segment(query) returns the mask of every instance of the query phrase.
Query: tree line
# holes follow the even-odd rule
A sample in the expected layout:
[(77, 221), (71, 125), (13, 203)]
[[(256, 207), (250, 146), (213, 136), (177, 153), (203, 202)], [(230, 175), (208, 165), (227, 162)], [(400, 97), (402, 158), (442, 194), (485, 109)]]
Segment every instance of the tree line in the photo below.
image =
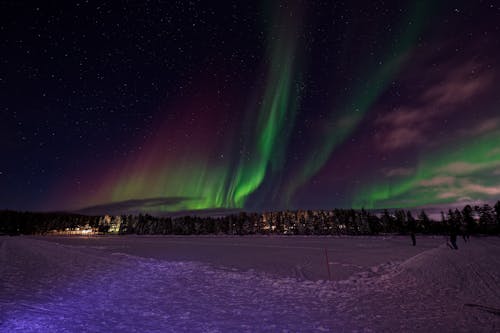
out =
[(349, 209), (284, 211), (260, 213), (251, 213), (243, 212), (220, 217), (185, 216), (176, 218), (166, 217), (159, 217), (146, 214), (113, 216), (89, 216), (76, 214), (23, 212), (8, 210), (0, 211), (0, 234), (14, 235), (21, 234), (43, 234), (86, 227), (103, 234), (109, 233), (147, 235), (191, 235), (214, 234), (242, 235), (263, 234), (302, 235), (374, 235), (386, 233), (406, 234), (411, 233), (434, 234), (448, 234), (452, 228), (468, 234), (500, 234), (500, 200), (493, 207), (487, 204), (480, 206), (465, 206), (462, 210), (456, 209), (443, 212), (438, 220), (431, 219), (423, 209), (417, 215), (408, 210), (386, 210), (379, 212)]

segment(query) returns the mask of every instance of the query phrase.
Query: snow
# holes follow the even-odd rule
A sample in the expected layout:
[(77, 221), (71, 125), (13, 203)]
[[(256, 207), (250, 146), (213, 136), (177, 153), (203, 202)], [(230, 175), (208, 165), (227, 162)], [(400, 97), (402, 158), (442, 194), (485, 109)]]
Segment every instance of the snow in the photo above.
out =
[[(419, 332), (492, 332), (500, 330), (500, 238), (474, 238), (467, 244), (459, 243), (459, 251), (450, 250), (442, 237), (418, 237), (416, 247), (409, 246), (409, 237), (155, 237), (124, 236), (120, 237), (62, 238), (0, 237), (0, 332), (322, 332), (388, 332), (392, 331)], [(328, 281), (324, 249), (327, 247), (333, 281)]]

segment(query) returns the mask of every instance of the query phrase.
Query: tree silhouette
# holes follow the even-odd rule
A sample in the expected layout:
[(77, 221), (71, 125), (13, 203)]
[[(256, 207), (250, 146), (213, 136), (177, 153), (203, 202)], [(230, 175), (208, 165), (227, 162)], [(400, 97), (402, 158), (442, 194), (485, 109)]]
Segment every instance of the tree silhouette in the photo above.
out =
[(439, 234), (448, 233), (451, 225), (462, 227), (464, 237), (477, 232), (492, 234), (500, 232), (500, 201), (492, 207), (486, 204), (480, 207), (465, 206), (461, 211), (457, 209), (448, 211), (447, 217), (442, 213), (441, 223), (432, 221), (423, 209), (416, 220), (410, 211), (398, 210), (391, 212), (386, 209), (381, 214), (366, 210), (342, 209), (306, 211), (283, 211), (264, 213), (249, 213), (245, 212), (218, 217), (183, 216), (179, 217), (157, 217), (147, 214), (115, 216), (117, 217), (89, 216), (73, 214), (20, 212), (5, 210), (0, 212), (0, 234), (46, 234), (50, 232), (63, 232), (88, 225), (103, 233), (108, 232), (110, 226), (121, 220), (118, 234), (136, 234), (140, 235), (153, 234), (177, 234), (182, 235), (217, 234), (244, 235), (272, 233), (276, 234), (325, 235), (343, 234), (358, 235), (374, 235), (380, 233), (415, 233), (419, 232)]
[(494, 207), (496, 219), (497, 227), (500, 231), (500, 200), (498, 201), (497, 201)]

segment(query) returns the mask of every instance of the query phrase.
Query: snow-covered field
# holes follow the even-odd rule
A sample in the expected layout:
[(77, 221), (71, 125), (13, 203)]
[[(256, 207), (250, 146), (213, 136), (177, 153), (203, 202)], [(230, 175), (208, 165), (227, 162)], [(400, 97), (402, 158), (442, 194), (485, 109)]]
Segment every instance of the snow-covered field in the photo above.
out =
[(73, 238), (0, 237), (0, 332), (322, 332), (500, 332), (500, 237), (474, 238), (467, 244), (460, 242), (458, 251), (450, 250), (442, 237), (419, 237), (415, 248), (406, 237), (182, 237), (123, 236), (119, 237)]

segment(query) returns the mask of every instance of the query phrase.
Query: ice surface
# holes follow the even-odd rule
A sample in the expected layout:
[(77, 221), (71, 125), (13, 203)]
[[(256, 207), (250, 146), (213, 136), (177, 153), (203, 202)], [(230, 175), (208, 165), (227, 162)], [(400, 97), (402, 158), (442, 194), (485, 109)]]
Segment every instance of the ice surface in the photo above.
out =
[(206, 263), (218, 267), (229, 267), (238, 269), (239, 271), (254, 270), (284, 277), (292, 277), (314, 281), (328, 279), (328, 273), (325, 260), (325, 249), (328, 249), (328, 258), (331, 264), (332, 280), (343, 280), (355, 273), (367, 270), (382, 263), (405, 260), (425, 250), (434, 248), (444, 243), (443, 237), (418, 237), (418, 247), (412, 247), (410, 238), (389, 236), (383, 237), (357, 236), (353, 237), (283, 236), (254, 236), (248, 237), (202, 236), (116, 236), (114, 237), (83, 237), (79, 238), (65, 237), (47, 237), (42, 239), (68, 245), (92, 247), (102, 249), (110, 253), (116, 252), (169, 261), (193, 261)]
[[(342, 238), (320, 237), (141, 237), (59, 238), (0, 237), (0, 332), (322, 332), (494, 332), (500, 330), (500, 238), (475, 238), (455, 251), (445, 246), (443, 238), (419, 238), (417, 247), (410, 246), (407, 237), (350, 237)], [(333, 281), (326, 281), (325, 246), (328, 250)]]

